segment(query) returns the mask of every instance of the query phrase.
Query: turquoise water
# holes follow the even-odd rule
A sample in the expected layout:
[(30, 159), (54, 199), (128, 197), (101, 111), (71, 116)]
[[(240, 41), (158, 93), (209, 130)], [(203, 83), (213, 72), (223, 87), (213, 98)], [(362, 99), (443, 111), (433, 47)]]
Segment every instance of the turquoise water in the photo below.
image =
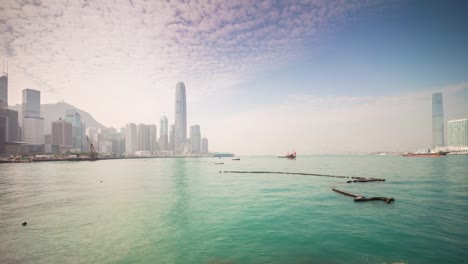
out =
[[(62, 162), (0, 165), (0, 263), (393, 263), (465, 263), (468, 256), (468, 156), (451, 156), (440, 158), (408, 158), (389, 156), (308, 156), (292, 160), (278, 159), (274, 157), (241, 157), (240, 162), (225, 158), (117, 160), (90, 162)], [(220, 174), (219, 170), (268, 170), (386, 178), (386, 182), (346, 184), (344, 179), (294, 175), (258, 174)], [(397, 200), (393, 205), (379, 201), (354, 204), (352, 198), (332, 192), (332, 187), (367, 196), (391, 196)], [(29, 222), (25, 228), (20, 224), (24, 221)]]

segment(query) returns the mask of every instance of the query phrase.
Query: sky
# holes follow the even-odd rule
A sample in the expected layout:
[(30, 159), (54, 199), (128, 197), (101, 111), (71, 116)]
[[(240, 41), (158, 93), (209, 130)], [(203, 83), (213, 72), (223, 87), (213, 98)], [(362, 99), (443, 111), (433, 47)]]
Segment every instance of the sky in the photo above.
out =
[(42, 104), (64, 101), (88, 112), (104, 125), (119, 128), (130, 122), (137, 123), (158, 124), (161, 116), (166, 114), (170, 123), (174, 122), (175, 83), (184, 81), (187, 91), (188, 124), (200, 124), (203, 137), (209, 138), (211, 151), (227, 151), (246, 155), (279, 154), (295, 149), (300, 154), (357, 153), (379, 151), (409, 151), (431, 147), (431, 93), (444, 92), (445, 119), (466, 118), (468, 112), (468, 1), (355, 1), (351, 0), (219, 1), (67, 0), (1, 0), (0, 5), (0, 58), (9, 62), (9, 105), (21, 104), (21, 91), (26, 88), (41, 90)]

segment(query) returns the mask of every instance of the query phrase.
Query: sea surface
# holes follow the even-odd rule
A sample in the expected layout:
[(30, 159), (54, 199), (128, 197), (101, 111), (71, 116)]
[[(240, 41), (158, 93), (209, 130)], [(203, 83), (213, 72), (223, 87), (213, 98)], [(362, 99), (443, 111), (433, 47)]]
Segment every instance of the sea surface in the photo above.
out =
[[(262, 263), (468, 263), (468, 156), (450, 156), (439, 158), (407, 158), (396, 156), (300, 156), (295, 160), (279, 159), (275, 157), (241, 157), (240, 162), (228, 158), (171, 158), (97, 161), (93, 162), (56, 162), (17, 164), (0, 164), (0, 263)], [(252, 171), (261, 170), (385, 178), (386, 182), (358, 183), (346, 183), (347, 179), (283, 174), (249, 174), (219, 173), (228, 170)], [(389, 196), (395, 198), (395, 203), (387, 204), (381, 201), (355, 203), (352, 198), (333, 192), (331, 187), (366, 196)]]

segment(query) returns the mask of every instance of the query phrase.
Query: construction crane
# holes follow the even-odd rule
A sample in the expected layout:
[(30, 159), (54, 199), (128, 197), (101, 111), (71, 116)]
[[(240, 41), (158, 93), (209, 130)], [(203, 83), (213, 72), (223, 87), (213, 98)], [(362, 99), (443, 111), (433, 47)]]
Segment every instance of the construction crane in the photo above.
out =
[(97, 157), (98, 153), (96, 151), (94, 146), (92, 142), (90, 143), (89, 139), (87, 135), (86, 137), (88, 144), (90, 144), (90, 159), (95, 160), (96, 160), (99, 158)]

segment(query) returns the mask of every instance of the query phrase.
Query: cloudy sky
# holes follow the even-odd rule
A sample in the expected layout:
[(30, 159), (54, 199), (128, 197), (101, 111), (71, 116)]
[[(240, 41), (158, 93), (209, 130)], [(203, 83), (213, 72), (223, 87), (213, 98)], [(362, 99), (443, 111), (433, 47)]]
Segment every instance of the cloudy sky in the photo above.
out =
[(444, 92), (446, 119), (468, 117), (468, 5), (466, 1), (344, 1), (297, 0), (281, 1), (226, 1), (60, 0), (0, 0), (0, 59), (9, 60), (9, 104), (21, 103), (21, 90), (27, 88), (40, 90), (43, 103), (54, 103), (62, 100), (89, 112), (101, 123), (119, 128), (127, 123), (157, 123), (163, 113), (173, 122), (175, 86), (178, 81), (184, 81), (187, 88), (189, 124), (200, 124), (203, 136), (209, 137), (211, 151), (230, 151), (240, 154), (278, 154), (295, 148), (301, 154), (382, 151), (404, 151), (431, 146), (431, 93), (438, 91)]

